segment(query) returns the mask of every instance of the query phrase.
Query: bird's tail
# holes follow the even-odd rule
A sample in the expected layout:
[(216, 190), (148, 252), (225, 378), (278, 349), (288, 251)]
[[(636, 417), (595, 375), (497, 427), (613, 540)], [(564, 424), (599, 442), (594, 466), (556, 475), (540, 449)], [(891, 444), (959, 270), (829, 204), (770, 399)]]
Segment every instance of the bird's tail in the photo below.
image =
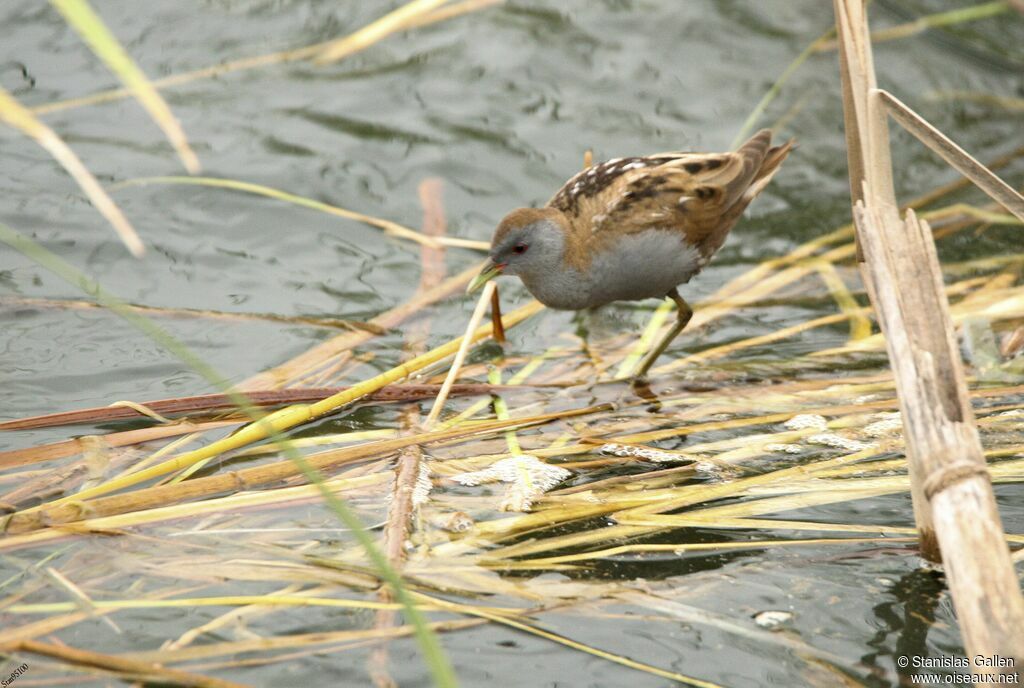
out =
[(792, 139), (778, 146), (770, 147), (772, 133), (768, 128), (760, 131), (739, 148), (737, 152), (745, 158), (759, 163), (750, 184), (743, 194), (744, 207), (765, 188), (795, 145)]
[(764, 129), (755, 134), (737, 149), (736, 153), (742, 159), (746, 177), (733, 188), (742, 189), (723, 216), (723, 220), (730, 225), (738, 219), (753, 199), (763, 191), (795, 145), (795, 141), (791, 140), (777, 146), (771, 146), (772, 131)]

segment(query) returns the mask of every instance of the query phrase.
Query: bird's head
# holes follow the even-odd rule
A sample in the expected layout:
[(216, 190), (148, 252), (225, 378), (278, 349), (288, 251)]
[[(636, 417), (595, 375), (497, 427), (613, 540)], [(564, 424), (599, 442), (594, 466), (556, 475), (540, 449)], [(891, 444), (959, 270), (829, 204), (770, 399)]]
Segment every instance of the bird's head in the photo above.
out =
[(525, 277), (559, 269), (567, 246), (568, 224), (562, 212), (553, 208), (523, 208), (512, 211), (499, 224), (493, 237), (488, 261), (484, 268), (468, 287), (467, 291), (472, 292), (482, 287), (489, 280), (501, 274)]

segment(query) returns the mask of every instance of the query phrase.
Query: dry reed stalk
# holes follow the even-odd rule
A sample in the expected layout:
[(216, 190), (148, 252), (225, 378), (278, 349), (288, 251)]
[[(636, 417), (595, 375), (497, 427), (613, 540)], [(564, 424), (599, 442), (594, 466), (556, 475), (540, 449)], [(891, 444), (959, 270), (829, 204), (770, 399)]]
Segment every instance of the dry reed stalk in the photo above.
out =
[(1024, 112), (1024, 99), (979, 92), (959, 90), (941, 90), (931, 92), (925, 97), (930, 101), (962, 101), (976, 103), (1000, 108), (1014, 112)]
[[(10, 535), (0, 539), (0, 551), (7, 552), (49, 544), (79, 535), (125, 535), (124, 528), (128, 528), (213, 514), (225, 514), (265, 507), (279, 507), (292, 504), (316, 503), (318, 495), (317, 485), (303, 485), (294, 487), (281, 487), (270, 490), (246, 492), (189, 503), (160, 506), (168, 500), (147, 506), (145, 490), (138, 501), (144, 508), (133, 511), (127, 511), (18, 535)], [(361, 490), (370, 495), (378, 495), (381, 487), (387, 482), (387, 476), (382, 473), (365, 476), (347, 477), (352, 471), (343, 477), (327, 480), (328, 487), (348, 497), (354, 496)]]
[[(165, 423), (152, 414), (171, 415), (185, 413), (210, 412), (236, 408), (235, 404), (227, 394), (209, 394), (139, 402), (117, 402), (117, 406), (96, 407), (9, 420), (0, 422), (0, 431), (26, 430), (73, 424), (88, 423), (92, 424), (129, 419), (138, 420), (147, 417)], [(246, 395), (252, 406), (262, 407), (318, 401), (348, 389), (348, 387), (329, 387), (325, 388), (304, 388), (280, 390), (254, 391)], [(438, 385), (406, 384), (388, 385), (368, 396), (367, 400), (382, 402), (409, 401), (435, 397), (439, 389)], [(453, 386), (449, 394), (464, 395), (487, 395), (493, 390), (490, 384), (463, 384)]]
[[(272, 431), (281, 432), (321, 417), (453, 354), (461, 344), (460, 340), (453, 340), (392, 369), (352, 386), (344, 391), (312, 404), (294, 405), (281, 409), (242, 427), (233, 434), (154, 466), (82, 491), (76, 495), (51, 502), (49, 506), (78, 501), (128, 487), (190, 466), (196, 463), (268, 438)], [(510, 327), (533, 315), (543, 307), (535, 300), (509, 314), (506, 325)], [(490, 327), (480, 327), (471, 335), (474, 342), (490, 335)]]
[[(930, 204), (943, 197), (958, 190), (969, 187), (971, 183), (969, 179), (961, 177), (939, 187), (915, 199), (917, 203), (907, 204), (915, 210)], [(996, 170), (1005, 167), (1016, 159), (1024, 155), (1024, 145), (1015, 149), (988, 162), (985, 166), (990, 170)]]
[[(300, 471), (290, 459), (274, 463), (190, 480), (176, 484), (147, 488), (120, 495), (88, 499), (88, 491), (27, 510), (5, 516), (0, 522), (3, 532), (15, 533), (74, 522), (87, 518), (95, 518), (228, 492), (249, 489), (256, 486), (275, 482), (298, 475)], [(607, 405), (502, 421), (494, 421), (468, 427), (428, 432), (413, 436), (365, 444), (311, 455), (307, 459), (308, 464), (318, 470), (371, 458), (387, 456), (407, 446), (502, 431), (512, 427), (527, 426), (607, 409)], [(125, 484), (136, 484), (138, 474), (133, 474)], [(6, 544), (0, 539), (0, 547)]]
[(5, 625), (0, 631), (0, 648), (9, 648), (26, 640), (52, 634), (81, 622), (95, 618), (95, 614), (84, 612), (75, 612), (69, 614), (57, 615), (20, 625)]
[(85, 436), (79, 439), (85, 449), (82, 460), (48, 470), (38, 477), (34, 478), (24, 477), (18, 486), (0, 497), (0, 502), (11, 506), (11, 511), (15, 510), (17, 505), (37, 500), (43, 501), (54, 498), (58, 495), (72, 493), (81, 485), (118, 471), (130, 468), (137, 458), (139, 453), (129, 450), (116, 450), (104, 445), (101, 438), (97, 436)]
[(435, 9), (406, 23), (403, 28), (409, 29), (427, 25), (457, 17), (467, 13), (474, 12), (498, 4), (503, 4), (506, 0), (461, 0)]
[[(364, 332), (352, 332), (338, 335), (275, 367), (251, 377), (240, 383), (239, 390), (246, 391), (273, 389), (292, 385), (296, 379), (327, 366), (338, 357), (371, 339), (372, 334)], [(483, 266), (481, 262), (445, 280), (437, 286), (371, 319), (368, 323), (383, 329), (393, 328), (430, 305), (463, 289)]]
[[(1005, 319), (1014, 320), (1024, 316), (1024, 286), (1001, 290), (997, 284), (986, 290), (978, 290), (950, 308), (951, 322), (953, 327), (973, 318), (983, 318), (994, 322)], [(883, 332), (864, 339), (853, 342), (840, 347), (819, 350), (808, 354), (808, 358), (819, 358), (856, 352), (881, 351), (887, 342)], [(1016, 281), (1016, 276), (1011, 273), (1005, 278)]]
[(322, 48), (313, 59), (314, 64), (321, 66), (340, 60), (373, 44), (397, 31), (407, 28), (410, 23), (425, 16), (445, 3), (449, 0), (412, 0), (397, 9), (346, 37), (329, 43)]
[(439, 242), (439, 246), (433, 247), (425, 245), (421, 246), (420, 255), (421, 269), (417, 295), (424, 294), (437, 287), (444, 281), (447, 273), (443, 240), (446, 238), (447, 224), (443, 200), (443, 183), (440, 178), (430, 177), (421, 182), (417, 188), (419, 200), (423, 208), (422, 234)]
[[(806, 475), (809, 471), (826, 469), (868, 458), (877, 450), (870, 450), (759, 475), (747, 477), (728, 483), (691, 485), (637, 494), (630, 491), (613, 496), (605, 493), (603, 501), (582, 503), (570, 507), (565, 505), (559, 506), (560, 519), (553, 519), (547, 509), (511, 518), (477, 524), (473, 534), (479, 538), (485, 538), (489, 545), (508, 538), (518, 538), (536, 528), (545, 528), (571, 520), (614, 514), (614, 519), (623, 524), (627, 519), (644, 518), (713, 500), (734, 496), (753, 486), (764, 485)], [(566, 548), (606, 542), (652, 533), (650, 527), (637, 525), (616, 525), (607, 527), (545, 538), (541, 540), (532, 539), (488, 551), (488, 557), (517, 557)], [(452, 555), (474, 544), (473, 540), (435, 547), (435, 556)]]
[(382, 229), (386, 234), (436, 248), (443, 245), (481, 250), (485, 250), (489, 245), (484, 242), (448, 237), (431, 237), (395, 222), (365, 214), (263, 185), (232, 179), (208, 177), (182, 177), (151, 177), (130, 179), (115, 185), (115, 189), (133, 186), (145, 186), (151, 184), (165, 184), (190, 185), (229, 189), (253, 194), (296, 205)]
[[(103, 443), (109, 447), (120, 447), (143, 443), (159, 439), (241, 424), (244, 420), (230, 420), (228, 421), (211, 421), (200, 423), (181, 422), (168, 426), (162, 426), (112, 433), (102, 436)], [(63, 458), (82, 453), (84, 449), (81, 437), (25, 449), (11, 450), (0, 452), (0, 469), (5, 469)]]
[[(368, 330), (375, 334), (383, 334), (382, 330), (361, 322), (329, 317), (299, 316), (288, 316), (269, 313), (231, 312), (215, 310), (184, 308), (173, 308), (128, 304), (124, 307), (133, 312), (161, 317), (202, 318), (229, 321), (255, 321), (302, 325), (335, 329)], [(5, 295), (0, 297), (0, 305), (71, 310), (102, 310), (104, 306), (93, 301), (26, 297)]]
[(65, 20), (89, 46), (95, 55), (101, 59), (135, 97), (162, 131), (177, 153), (187, 171), (191, 174), (197, 174), (200, 170), (199, 160), (189, 144), (183, 129), (166, 102), (103, 21), (86, 0), (50, 0), (51, 4), (62, 14)]
[[(165, 641), (158, 652), (164, 653), (185, 648), (201, 637), (246, 619), (267, 614), (276, 610), (269, 606), (250, 605), (233, 609), (213, 619), (189, 630), (179, 635), (177, 639)], [(297, 596), (320, 595), (328, 592), (324, 587), (302, 590), (302, 585), (296, 583), (271, 592), (271, 596)], [(168, 663), (165, 656), (160, 658), (162, 664)]]
[(122, 678), (132, 680), (152, 681), (173, 685), (201, 688), (244, 688), (242, 684), (163, 667), (155, 663), (128, 659), (121, 657), (73, 648), (68, 646), (44, 643), (33, 640), (22, 640), (11, 649), (16, 651), (27, 652), (57, 659), (66, 663), (98, 668), (113, 672)]
[(14, 127), (33, 139), (57, 161), (76, 182), (96, 209), (111, 225), (122, 242), (136, 258), (141, 258), (145, 252), (145, 246), (135, 230), (123, 213), (72, 149), (49, 127), (37, 119), (33, 113), (22, 105), (0, 86), (0, 121)]
[[(400, 451), (396, 464), (390, 502), (384, 529), (385, 553), (389, 563), (396, 571), (401, 571), (405, 563), (406, 544), (411, 535), (415, 505), (415, 496), (424, 466), (421, 445), (411, 445)], [(418, 185), (418, 194), (423, 210), (422, 230), (424, 235), (434, 238), (444, 237), (447, 227), (442, 198), (442, 181), (436, 178), (428, 178)], [(422, 245), (420, 255), (421, 269), (417, 295), (422, 294), (438, 286), (444, 279), (446, 273), (445, 256), (442, 248)], [(375, 648), (368, 659), (368, 670), (375, 685), (383, 688), (396, 685), (388, 671), (390, 645), (386, 641)], [(407, 350), (416, 355), (423, 352), (431, 321), (424, 319), (417, 322), (407, 335)], [(415, 431), (421, 420), (418, 405), (409, 405), (402, 416), (402, 432), (407, 434)], [(380, 610), (375, 614), (374, 629), (396, 627), (397, 613), (390, 610)], [(394, 596), (389, 586), (383, 586), (376, 592), (380, 602), (394, 602)]]
[[(153, 609), (234, 606), (247, 607), (251, 605), (287, 607), (325, 607), (346, 609), (373, 610), (381, 609), (398, 610), (403, 607), (397, 603), (384, 603), (365, 600), (324, 597), (314, 597), (306, 595), (227, 595), (220, 596), (154, 600), (150, 599), (139, 599), (105, 600), (95, 603), (90, 602), (97, 610), (124, 609)], [(78, 606), (76, 602), (57, 602), (53, 603), (25, 604), (12, 605), (8, 609), (10, 614), (31, 614), (72, 611)]]
[(955, 344), (948, 304), (942, 290), (942, 276), (930, 229), (911, 212), (901, 221), (894, 192), (885, 108), (877, 90), (865, 9), (861, 0), (834, 0), (841, 64), (854, 218), (864, 258), (863, 272), (885, 336), (889, 357), (896, 381), (911, 472), (912, 493), (923, 555), (935, 559), (941, 556), (969, 655), (1013, 657), (1024, 662), (1024, 599), (1008, 553), (969, 400), (959, 353)]
[[(138, 661), (180, 662), (257, 652), (293, 648), (315, 647), (317, 653), (330, 651), (325, 644), (342, 642), (391, 640), (412, 636), (415, 628), (409, 624), (385, 629), (365, 629), (294, 634), (271, 637), (219, 642), (167, 651), (147, 651), (130, 653), (125, 656)], [(479, 619), (464, 619), (462, 620), (432, 622), (427, 625), (435, 633), (476, 627), (486, 622)]]
[[(421, 474), (423, 458), (420, 445), (414, 444), (400, 451), (395, 470), (390, 502), (384, 531), (385, 553), (391, 566), (397, 571), (401, 572), (405, 564), (406, 546), (410, 536), (415, 505), (414, 496)], [(397, 685), (391, 677), (388, 669), (389, 659), (389, 645), (383, 642), (373, 650), (367, 661), (370, 676), (376, 686), (383, 688)], [(373, 627), (377, 629), (394, 628), (397, 624), (397, 613), (393, 610), (380, 610), (375, 615)], [(402, 422), (407, 432), (419, 424), (419, 409), (411, 404), (403, 415)], [(379, 602), (392, 602), (394, 596), (389, 587), (383, 586), (376, 592)]]
[(928, 122), (890, 93), (874, 88), (868, 98), (880, 100), (885, 106), (892, 117), (930, 149), (937, 154), (952, 167), (969, 179), (972, 183), (1024, 223), (1024, 198), (1011, 187)]
[[(548, 565), (602, 559), (625, 555), (649, 553), (667, 553), (680, 555), (688, 553), (706, 551), (726, 551), (756, 549), (787, 549), (791, 547), (832, 545), (911, 543), (916, 541), (915, 537), (869, 537), (865, 538), (818, 538), (779, 540), (749, 540), (737, 542), (707, 542), (697, 543), (691, 542), (650, 544), (642, 543), (622, 545), (579, 553), (541, 558), (531, 558), (528, 563), (541, 567)], [(490, 565), (500, 568), (505, 561), (482, 559), (480, 565)]]
[[(813, 329), (872, 314), (873, 310), (868, 306), (853, 308), (848, 305), (842, 312), (809, 320), (765, 334), (701, 350), (678, 359), (672, 363), (678, 367), (691, 366), (698, 362), (702, 363), (735, 353), (744, 349), (776, 342)], [(948, 297), (955, 296), (988, 281), (987, 276), (959, 281), (945, 288)], [(863, 341), (858, 345), (814, 352), (810, 356), (821, 356), (838, 353), (846, 353), (853, 350), (862, 351), (868, 346), (868, 341)]]
[[(870, 39), (872, 44), (911, 37), (933, 28), (960, 24), (966, 22), (980, 20), (1006, 12), (1011, 9), (1009, 3), (1005, 0), (997, 0), (972, 6), (922, 16), (912, 21), (871, 32)], [(836, 50), (839, 43), (834, 39), (825, 41), (815, 47), (815, 52), (822, 52)]]
[(819, 275), (842, 312), (850, 321), (850, 340), (856, 341), (870, 336), (872, 329), (871, 321), (853, 296), (839, 272), (832, 263), (824, 262), (818, 262), (815, 266)]
[[(696, 516), (702, 512), (692, 510), (681, 516), (665, 517), (644, 517), (643, 522), (649, 526), (680, 527), (691, 526), (718, 527), (722, 515), (717, 513), (702, 521)], [(906, 490), (907, 486), (906, 478), (897, 477), (878, 480), (871, 484), (865, 483), (863, 486), (855, 482), (845, 481), (833, 484), (841, 493), (851, 489), (862, 489), (863, 496)], [(590, 540), (586, 533), (581, 536), (570, 536), (566, 538), (547, 539), (538, 545), (527, 545), (532, 553), (571, 546), (578, 546)], [(1013, 462), (1001, 464), (992, 470), (998, 479), (1015, 481), (1020, 479), (1021, 471), (1024, 466), (1024, 462)], [(793, 478), (787, 473), (782, 473), (777, 476), (778, 482), (761, 483), (759, 478), (758, 482), (762, 485), (778, 485), (778, 489), (784, 492), (791, 492), (794, 488)], [(616, 528), (611, 530), (605, 529), (601, 530), (601, 537), (606, 539), (638, 535), (642, 532), (627, 528), (621, 529)], [(570, 513), (561, 517), (556, 515), (555, 511), (547, 509), (542, 517), (552, 522), (565, 523), (565, 518), (582, 517), (587, 517), (594, 514), (576, 513)], [(600, 502), (617, 502), (622, 505), (623, 501), (621, 496), (617, 497), (614, 493), (604, 491), (594, 496)], [(828, 472), (836, 472), (835, 468), (828, 467), (837, 465), (833, 462), (814, 466), (811, 472), (815, 475), (822, 475)], [(727, 491), (720, 495), (706, 495), (711, 499), (728, 495), (733, 496), (748, 494), (749, 487), (742, 484), (737, 484), (741, 491), (730, 494), (728, 487), (723, 488)], [(799, 505), (801, 498), (796, 498), (791, 500), (778, 502), (778, 509), (795, 508)], [(852, 494), (848, 493), (838, 495), (822, 496), (825, 503), (832, 501), (844, 501), (850, 498)], [(693, 451), (711, 448), (715, 444), (725, 445), (731, 443), (736, 444), (736, 440), (727, 440), (721, 442), (691, 447)], [(654, 498), (641, 501), (662, 506), (665, 500), (671, 500), (670, 496), (662, 497), (655, 494)], [(734, 508), (748, 517), (752, 512), (750, 507), (739, 505)], [(869, 458), (871, 453), (882, 451), (882, 449), (876, 449), (869, 452), (861, 454), (861, 458)], [(770, 525), (773, 521), (762, 527), (787, 528), (785, 524)], [(802, 491), (812, 490), (811, 486), (803, 487), (803, 483), (797, 483)], [(858, 457), (843, 457), (839, 460), (846, 463)], [(864, 529), (868, 532), (881, 532), (875, 526)], [(1011, 395), (1020, 390), (1011, 388), (1004, 391)], [(755, 511), (767, 505), (758, 503), (754, 507)], [(512, 532), (523, 533), (523, 528), (516, 527)], [(668, 501), (672, 507), (679, 507), (680, 503)], [(1009, 540), (1018, 541), (1020, 536), (1012, 536)], [(885, 470), (890, 470), (899, 466), (889, 466)], [(645, 478), (634, 478), (634, 481), (643, 481)], [(812, 489), (818, 490), (822, 489), (819, 484)], [(760, 487), (758, 493), (764, 492), (764, 487)], [(804, 503), (809, 503), (807, 498), (802, 498)], [(544, 501), (552, 501), (550, 496)], [(875, 467), (877, 463), (872, 463), (871, 468)], [(634, 499), (627, 496), (626, 501)], [(517, 551), (518, 555), (526, 552)], [(672, 495), (670, 491), (664, 495)], [(704, 498), (698, 496), (698, 501)], [(795, 475), (801, 475), (798, 471)], [(907, 532), (904, 528), (901, 532)]]
[(484, 287), (468, 323), (451, 366), (425, 422), (425, 427), (429, 429), (435, 426), (446, 401), (451, 388), (458, 376), (463, 362), (474, 339), (474, 334), (478, 329), (487, 309), (490, 305), (492, 295), (497, 287), (491, 280)]
[[(345, 39), (332, 39), (299, 48), (232, 60), (196, 70), (172, 75), (151, 81), (152, 86), (159, 89), (182, 85), (203, 79), (215, 78), (226, 74), (295, 61), (311, 59), (327, 47)], [(85, 96), (56, 101), (32, 108), (31, 112), (38, 115), (121, 100), (132, 96), (131, 90), (124, 88), (101, 91)], [(495, 4), (478, 0), (464, 0), (449, 7), (444, 7), (415, 17), (407, 24), (399, 26), (394, 30), (425, 26), (459, 16)], [(368, 48), (371, 43), (364, 42), (360, 49)]]
[[(666, 670), (584, 644), (562, 635), (546, 630), (531, 622), (527, 616), (520, 615), (521, 620), (480, 608), (452, 603), (440, 598), (420, 594), (416, 594), (416, 598), (432, 603), (456, 613), (467, 614), (492, 621), (562, 645), (618, 664), (656, 676), (699, 688), (722, 688), (721, 686), (689, 676)], [(543, 610), (534, 609), (531, 613), (536, 614)]]
[(492, 339), (500, 345), (506, 344), (506, 334), (502, 325), (501, 318), (501, 309), (499, 291), (496, 289), (491, 292), (491, 300), (490, 307), (492, 327)]

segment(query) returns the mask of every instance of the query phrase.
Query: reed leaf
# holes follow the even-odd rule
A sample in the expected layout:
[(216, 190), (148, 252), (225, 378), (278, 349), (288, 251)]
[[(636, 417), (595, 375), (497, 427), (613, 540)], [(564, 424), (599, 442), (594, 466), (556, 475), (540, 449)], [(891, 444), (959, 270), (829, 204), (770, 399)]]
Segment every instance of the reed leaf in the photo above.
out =
[(90, 47), (95, 54), (110, 68), (147, 111), (173, 146), (187, 171), (191, 174), (197, 174), (201, 167), (198, 159), (188, 142), (184, 131), (167, 104), (142, 71), (129, 55), (87, 0), (49, 0), (52, 4)]

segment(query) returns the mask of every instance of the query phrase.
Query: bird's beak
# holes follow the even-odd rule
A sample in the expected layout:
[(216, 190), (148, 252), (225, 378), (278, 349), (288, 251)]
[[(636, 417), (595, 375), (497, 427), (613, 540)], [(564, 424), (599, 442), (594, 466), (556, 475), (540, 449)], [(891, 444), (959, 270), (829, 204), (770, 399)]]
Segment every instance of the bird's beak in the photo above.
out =
[(501, 274), (506, 265), (503, 263), (496, 263), (489, 259), (481, 271), (470, 283), (467, 288), (467, 293), (471, 293), (480, 289), (485, 284), (492, 279)]

